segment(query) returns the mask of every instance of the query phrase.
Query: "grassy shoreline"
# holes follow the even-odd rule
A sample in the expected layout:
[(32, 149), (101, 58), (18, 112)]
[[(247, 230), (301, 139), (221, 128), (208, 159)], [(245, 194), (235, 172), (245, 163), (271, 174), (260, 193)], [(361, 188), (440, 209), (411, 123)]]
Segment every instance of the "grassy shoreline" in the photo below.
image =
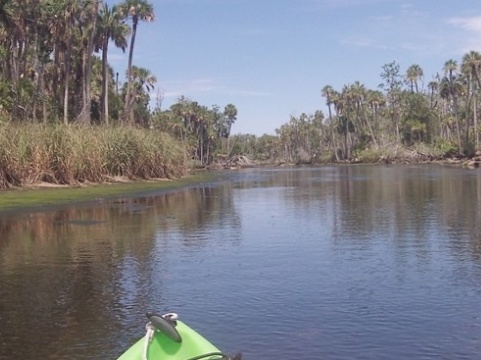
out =
[(147, 181), (137, 181), (96, 184), (81, 186), (49, 187), (39, 187), (23, 188), (7, 190), (0, 190), (0, 213), (13, 212), (27, 210), (33, 210), (73, 204), (88, 203), (92, 203), (124, 197), (140, 196), (144, 194), (155, 192), (163, 192), (174, 191), (186, 187), (214, 181), (217, 176), (213, 173), (202, 172), (190, 175), (180, 179), (174, 180), (168, 180), (162, 179)]
[(162, 132), (126, 126), (103, 126), (0, 123), (0, 188), (28, 187), (42, 182), (60, 185), (76, 185), (84, 183), (100, 183), (109, 182), (118, 177), (143, 180), (164, 178), (173, 179), (186, 175), (189, 167), (185, 149), (173, 138)]

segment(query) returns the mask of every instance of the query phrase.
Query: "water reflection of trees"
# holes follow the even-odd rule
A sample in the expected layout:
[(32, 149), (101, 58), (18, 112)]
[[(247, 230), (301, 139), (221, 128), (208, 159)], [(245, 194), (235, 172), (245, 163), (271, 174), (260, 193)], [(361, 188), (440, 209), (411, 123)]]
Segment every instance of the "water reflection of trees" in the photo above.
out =
[[(446, 234), (451, 238), (451, 248), (459, 254), (469, 252), (470, 256), (481, 258), (481, 230), (480, 226), (481, 178), (477, 171), (438, 166), (347, 166), (315, 169), (285, 170), (281, 173), (272, 175), (268, 182), (277, 186), (294, 187), (295, 191), (285, 192), (285, 195), (308, 211), (315, 209), (328, 211), (332, 220), (334, 241), (364, 241), (367, 245), (374, 239), (384, 238), (388, 241), (394, 241), (399, 252), (411, 245), (421, 257), (429, 256), (434, 234)], [(328, 218), (324, 213), (319, 219)]]
[(332, 220), (333, 233), (332, 237), (334, 241), (362, 241), (368, 245), (372, 239), (384, 238), (388, 241), (393, 241), (398, 251), (403, 251), (409, 247), (415, 248), (419, 257), (428, 257), (434, 241), (441, 241), (433, 237), (436, 233), (451, 238), (451, 247), (459, 256), (467, 254), (481, 260), (481, 227), (480, 223), (481, 185), (481, 177), (478, 170), (469, 170), (453, 167), (421, 165), (417, 166), (405, 166), (349, 166), (310, 168), (288, 168), (265, 170), (252, 169), (242, 172), (234, 186), (241, 189), (271, 187), (279, 187), (299, 217), (310, 217), (314, 211), (319, 213), (319, 221)]
[[(99, 203), (94, 206), (66, 207), (51, 211), (0, 216), (0, 338), (0, 358), (22, 355), (42, 358), (54, 358), (57, 350), (60, 358), (66, 346), (75, 347), (75, 343), (84, 348), (75, 349), (77, 355), (87, 358), (95, 352), (95, 344), (91, 344), (92, 334), (82, 329), (98, 329), (99, 334), (113, 333), (112, 329), (117, 329), (120, 334), (126, 323), (137, 323), (129, 317), (143, 318), (142, 312), (152, 306), (148, 297), (150, 282), (154, 279), (161, 282), (162, 274), (152, 274), (151, 260), (161, 264), (165, 260), (161, 258), (152, 259), (152, 253), (159, 257), (169, 256), (155, 251), (156, 232), (179, 228), (186, 236), (204, 227), (220, 225), (234, 227), (240, 226), (229, 191), (229, 186), (219, 190), (208, 188), (193, 188), (171, 193)], [(105, 339), (99, 338), (99, 347), (105, 345)], [(224, 218), (232, 219), (226, 225)], [(154, 299), (158, 304), (163, 299)], [(39, 348), (32, 346), (33, 341)], [(163, 267), (156, 267), (156, 272)]]

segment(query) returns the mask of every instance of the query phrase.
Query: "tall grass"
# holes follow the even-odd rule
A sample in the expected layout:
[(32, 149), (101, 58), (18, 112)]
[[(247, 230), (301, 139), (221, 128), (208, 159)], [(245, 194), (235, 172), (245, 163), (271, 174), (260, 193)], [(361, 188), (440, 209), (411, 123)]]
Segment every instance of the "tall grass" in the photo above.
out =
[(80, 182), (104, 182), (118, 176), (141, 179), (164, 178), (172, 178), (184, 175), (187, 169), (186, 154), (180, 144), (164, 133), (131, 127), (99, 127), (63, 125), (17, 124), (0, 124), (0, 188), (28, 185), (42, 181), (59, 184), (72, 184)]

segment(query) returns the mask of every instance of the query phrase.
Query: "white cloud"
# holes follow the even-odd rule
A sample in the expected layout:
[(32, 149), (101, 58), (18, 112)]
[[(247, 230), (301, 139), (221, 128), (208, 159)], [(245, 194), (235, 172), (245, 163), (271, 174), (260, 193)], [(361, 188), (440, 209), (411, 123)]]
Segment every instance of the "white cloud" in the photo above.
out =
[(452, 24), (456, 26), (472, 32), (479, 33), (476, 35), (481, 35), (481, 16), (476, 17), (462, 18), (458, 17), (452, 18), (448, 20), (448, 23)]
[(164, 98), (177, 98), (183, 95), (189, 97), (194, 97), (201, 95), (210, 93), (213, 94), (226, 94), (231, 96), (248, 97), (266, 97), (272, 94), (268, 92), (252, 90), (229, 88), (220, 80), (212, 78), (198, 78), (187, 81), (171, 81), (161, 82), (162, 92)]
[[(372, 15), (361, 21), (359, 25), (351, 29), (350, 34), (344, 34), (342, 44), (360, 48), (371, 48), (375, 50), (391, 51), (401, 57), (407, 57), (420, 59), (431, 58), (436, 55), (445, 56), (461, 55), (471, 50), (481, 50), (481, 16), (462, 17), (454, 16), (448, 19), (437, 16), (429, 12), (419, 4), (405, 2), (399, 4), (389, 12), (385, 14)], [(356, 4), (355, 0), (351, 4)]]
[(272, 95), (271, 93), (267, 92), (256, 91), (248, 90), (229, 90), (227, 93), (230, 95), (244, 97), (267, 97)]
[(381, 49), (382, 50), (392, 49), (396, 48), (393, 46), (389, 46), (378, 43), (371, 39), (365, 38), (352, 38), (350, 39), (342, 40), (341, 43), (346, 45), (350, 45), (358, 47), (367, 48)]
[(390, 21), (394, 18), (393, 17), (392, 15), (385, 15), (381, 16), (371, 16), (369, 17), (370, 21), (376, 21), (374, 22), (380, 21), (385, 22)]
[(224, 88), (223, 84), (214, 79), (208, 78), (199, 78), (186, 81), (171, 81), (161, 82), (162, 87), (166, 89), (165, 93), (165, 97), (177, 97), (181, 95), (194, 94), (219, 91), (219, 90)]
[(447, 22), (452, 25), (465, 31), (466, 33), (461, 35), (458, 43), (460, 48), (459, 51), (465, 53), (474, 50), (480, 51), (481, 47), (481, 16), (477, 17), (464, 17), (466, 18), (458, 17), (450, 18)]
[(396, 1), (394, 0), (310, 0), (311, 3), (317, 5), (317, 6), (328, 7), (333, 7), (338, 8), (342, 7), (365, 6), (373, 4), (376, 4), (389, 2)]

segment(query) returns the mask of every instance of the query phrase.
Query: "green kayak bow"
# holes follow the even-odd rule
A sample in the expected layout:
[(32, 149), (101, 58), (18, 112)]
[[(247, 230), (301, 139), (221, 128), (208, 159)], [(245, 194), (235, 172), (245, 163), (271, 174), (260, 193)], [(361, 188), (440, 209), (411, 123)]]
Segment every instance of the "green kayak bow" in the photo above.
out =
[(117, 360), (214, 360), (241, 360), (240, 353), (232, 358), (222, 352), (215, 346), (198, 333), (182, 322), (178, 320), (177, 314), (173, 313), (163, 315), (151, 314), (147, 314), (149, 321), (146, 326), (146, 334), (121, 355)]

